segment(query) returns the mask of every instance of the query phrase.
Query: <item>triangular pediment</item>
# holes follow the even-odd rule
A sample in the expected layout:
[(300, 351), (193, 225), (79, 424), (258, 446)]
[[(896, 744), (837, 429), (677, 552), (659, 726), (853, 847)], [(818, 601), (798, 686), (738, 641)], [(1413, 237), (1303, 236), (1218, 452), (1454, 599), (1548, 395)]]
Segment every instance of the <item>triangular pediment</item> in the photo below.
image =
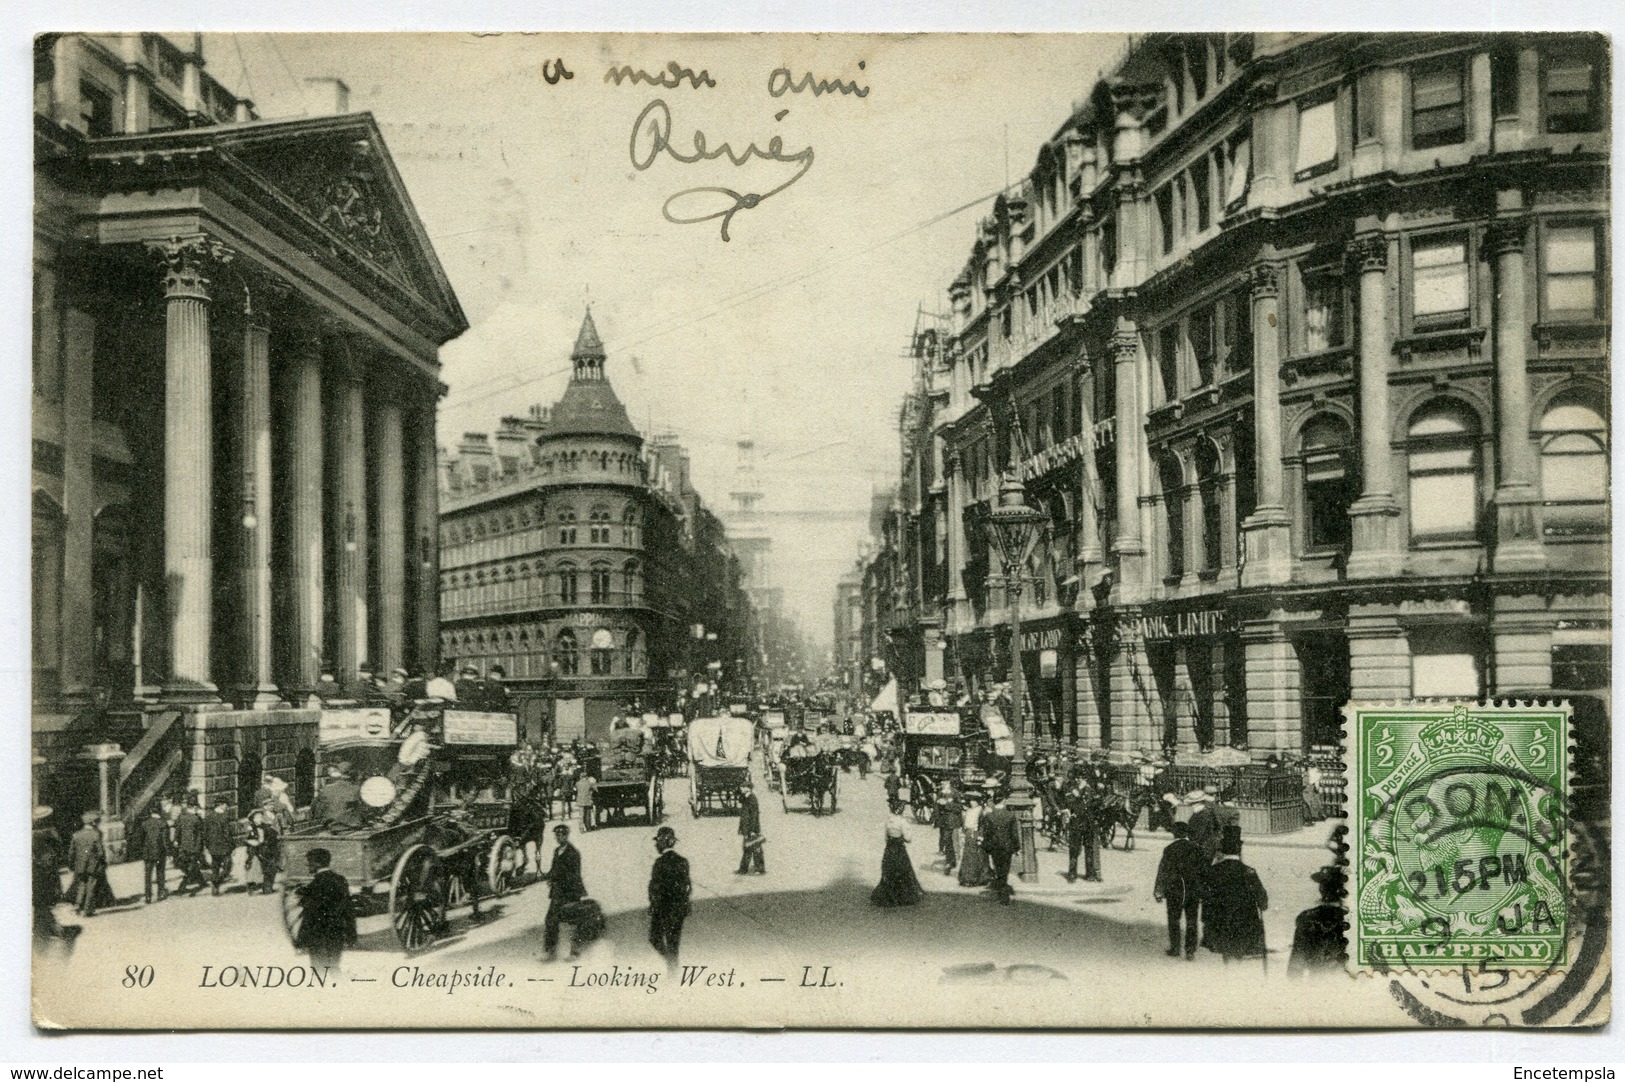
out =
[(261, 123), (220, 130), (214, 144), (289, 208), (296, 210), (331, 255), (361, 263), (440, 308), (452, 323), (467, 325), (460, 308), (373, 119), (366, 113), (315, 120)]

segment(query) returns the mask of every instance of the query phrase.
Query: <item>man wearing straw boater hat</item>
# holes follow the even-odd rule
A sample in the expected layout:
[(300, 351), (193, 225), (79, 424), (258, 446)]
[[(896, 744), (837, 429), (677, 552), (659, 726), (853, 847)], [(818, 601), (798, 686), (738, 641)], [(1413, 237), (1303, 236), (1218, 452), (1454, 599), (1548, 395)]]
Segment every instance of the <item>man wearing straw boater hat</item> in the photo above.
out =
[(1217, 787), (1209, 784), (1200, 791), (1193, 791), (1188, 798), (1196, 805), (1189, 822), (1190, 840), (1206, 853), (1209, 864), (1217, 856), (1220, 838), (1219, 820), (1213, 806), (1216, 801)]

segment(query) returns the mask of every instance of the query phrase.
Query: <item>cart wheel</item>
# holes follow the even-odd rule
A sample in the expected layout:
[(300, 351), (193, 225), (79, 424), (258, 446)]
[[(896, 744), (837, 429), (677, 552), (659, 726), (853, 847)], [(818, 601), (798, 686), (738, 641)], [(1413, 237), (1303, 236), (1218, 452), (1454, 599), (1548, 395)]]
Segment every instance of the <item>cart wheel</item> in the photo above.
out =
[(297, 946), (305, 914), (304, 899), (300, 889), (303, 884), (291, 884), (284, 881), (281, 892), (281, 909), (284, 926), (291, 942)]
[(390, 908), (392, 924), (399, 941), (407, 951), (419, 950), (433, 942), (444, 924), (448, 889), (448, 879), (439, 859), (431, 848), (420, 844), (408, 849), (397, 862), (391, 883)]
[(515, 843), (507, 834), (497, 836), (488, 853), (485, 866), (486, 882), (492, 897), (500, 897), (507, 893), (511, 886), (514, 877), (518, 851)]

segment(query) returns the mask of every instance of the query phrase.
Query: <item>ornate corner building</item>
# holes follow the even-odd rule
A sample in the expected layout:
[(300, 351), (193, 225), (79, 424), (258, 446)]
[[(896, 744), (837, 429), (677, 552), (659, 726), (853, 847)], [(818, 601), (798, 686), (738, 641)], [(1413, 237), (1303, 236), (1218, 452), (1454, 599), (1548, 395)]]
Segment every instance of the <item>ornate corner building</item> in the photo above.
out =
[(1004, 680), (1010, 661), (1002, 571), (981, 526), (1003, 471), (1016, 471), (1051, 525), (1029, 568), (1020, 652), (1038, 742), (1110, 749), (1304, 754), (1337, 741), (1339, 704), (1352, 699), (1461, 698), (1607, 687), (1609, 654), (1609, 55), (1602, 37), (1576, 34), (1290, 34), (1152, 34), (1137, 38), (1041, 149), (1029, 175), (999, 196), (949, 294), (953, 312), (915, 337), (919, 377), (901, 416), (904, 474), (871, 566), (885, 565), (889, 594), (864, 604), (887, 624), (889, 654), (906, 682), (924, 679), (940, 649), (948, 672), (972, 688)]
[(439, 661), (434, 418), (440, 393), (438, 349), (467, 323), (371, 116), (336, 100), (336, 115), (267, 122), (207, 74), (201, 52), (152, 33), (41, 36), (35, 54), (36, 217), (34, 250), (32, 616), (37, 797), (70, 816), (86, 806), (125, 816), (178, 789), (248, 800), (264, 769), (282, 774), (308, 800), (315, 770), (315, 714), (301, 707), (324, 667), (351, 681), (359, 663), (429, 669)]
[(611, 714), (636, 703), (648, 709), (674, 709), (681, 703), (690, 673), (698, 675), (719, 661), (726, 684), (743, 692), (757, 677), (756, 618), (722, 525), (689, 484), (688, 456), (671, 435), (657, 436), (646, 446), (606, 376), (606, 353), (590, 312), (584, 317), (571, 358), (573, 371), (562, 397), (552, 408), (534, 407), (526, 417), (505, 418), (493, 444), (485, 433), (470, 433), (442, 465), (440, 650), (460, 665), (503, 666), (527, 736), (539, 739), (561, 711)]

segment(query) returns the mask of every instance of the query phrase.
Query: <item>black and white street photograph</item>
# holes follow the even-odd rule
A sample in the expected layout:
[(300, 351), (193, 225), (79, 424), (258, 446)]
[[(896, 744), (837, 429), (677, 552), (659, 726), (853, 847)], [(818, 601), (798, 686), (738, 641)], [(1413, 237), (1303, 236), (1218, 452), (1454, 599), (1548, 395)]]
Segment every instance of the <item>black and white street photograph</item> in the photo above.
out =
[(72, 30), (34, 37), (30, 606), (13, 604), (31, 645), (32, 1023), (39, 1030), (775, 1029), (1217, 1030), (1603, 1027), (1611, 1018), (1611, 39), (1590, 31), (1250, 31), (1030, 34), (169, 32)]

